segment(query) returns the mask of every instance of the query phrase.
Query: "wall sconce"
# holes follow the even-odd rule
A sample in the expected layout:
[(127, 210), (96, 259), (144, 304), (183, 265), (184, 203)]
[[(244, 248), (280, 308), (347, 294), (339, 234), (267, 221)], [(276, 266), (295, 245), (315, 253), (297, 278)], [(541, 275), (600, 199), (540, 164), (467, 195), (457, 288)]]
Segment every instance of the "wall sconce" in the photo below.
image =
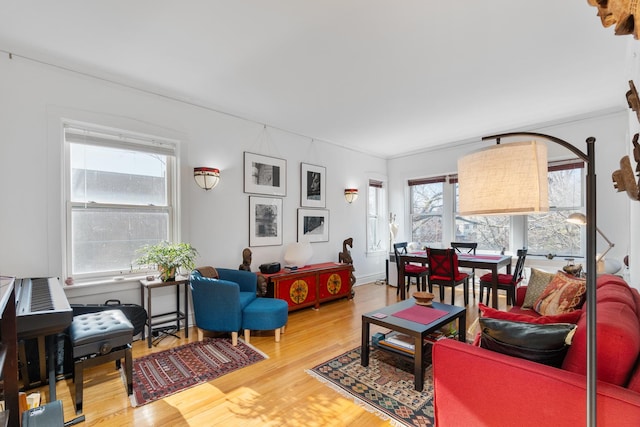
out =
[(194, 170), (194, 179), (199, 187), (205, 190), (210, 190), (217, 186), (219, 182), (220, 178), (220, 174), (219, 169), (215, 168), (201, 167), (195, 167)]
[(344, 196), (347, 202), (351, 204), (351, 203), (357, 199), (358, 195), (358, 189), (353, 188), (349, 188), (344, 190)]

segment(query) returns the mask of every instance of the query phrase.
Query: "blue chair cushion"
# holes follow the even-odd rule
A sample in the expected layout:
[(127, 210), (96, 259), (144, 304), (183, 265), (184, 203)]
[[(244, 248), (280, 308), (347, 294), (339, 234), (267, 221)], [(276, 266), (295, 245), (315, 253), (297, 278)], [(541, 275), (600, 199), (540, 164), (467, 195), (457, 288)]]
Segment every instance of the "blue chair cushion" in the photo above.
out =
[(242, 329), (257, 330), (274, 330), (280, 328), (286, 324), (288, 319), (288, 305), (286, 301), (280, 299), (270, 298), (255, 298), (243, 311)]

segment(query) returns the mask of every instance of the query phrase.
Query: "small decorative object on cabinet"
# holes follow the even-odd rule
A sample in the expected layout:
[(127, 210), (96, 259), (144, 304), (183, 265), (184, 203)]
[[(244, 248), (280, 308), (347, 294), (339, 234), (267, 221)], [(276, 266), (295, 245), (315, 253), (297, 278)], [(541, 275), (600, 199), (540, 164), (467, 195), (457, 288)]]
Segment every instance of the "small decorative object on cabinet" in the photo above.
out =
[(317, 309), (320, 303), (341, 298), (352, 298), (350, 274), (353, 268), (351, 264), (346, 264), (329, 262), (329, 263), (314, 264), (291, 271), (283, 270), (277, 273), (263, 275), (267, 280), (267, 297), (279, 298), (287, 301), (290, 311), (312, 306)]

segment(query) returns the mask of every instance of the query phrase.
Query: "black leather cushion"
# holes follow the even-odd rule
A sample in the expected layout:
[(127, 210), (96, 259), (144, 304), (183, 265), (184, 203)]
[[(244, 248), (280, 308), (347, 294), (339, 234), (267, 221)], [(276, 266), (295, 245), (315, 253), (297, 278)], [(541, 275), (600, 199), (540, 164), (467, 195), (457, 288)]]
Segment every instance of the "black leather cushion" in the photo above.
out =
[(487, 349), (512, 356), (522, 358), (544, 364), (557, 367), (561, 366), (575, 331), (576, 325), (567, 323), (537, 324), (487, 318), (480, 318), (481, 335), (480, 346)]

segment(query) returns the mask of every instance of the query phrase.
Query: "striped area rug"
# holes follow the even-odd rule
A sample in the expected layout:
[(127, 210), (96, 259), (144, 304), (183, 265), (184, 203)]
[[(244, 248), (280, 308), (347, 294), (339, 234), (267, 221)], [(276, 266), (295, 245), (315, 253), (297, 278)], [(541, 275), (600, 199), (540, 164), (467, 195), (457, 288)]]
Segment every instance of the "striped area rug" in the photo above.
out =
[(140, 406), (182, 391), (191, 387), (214, 379), (267, 358), (269, 357), (241, 339), (235, 348), (231, 343), (231, 339), (221, 338), (206, 338), (201, 342), (195, 342), (138, 358), (133, 360), (133, 394), (131, 398), (133, 407)]

